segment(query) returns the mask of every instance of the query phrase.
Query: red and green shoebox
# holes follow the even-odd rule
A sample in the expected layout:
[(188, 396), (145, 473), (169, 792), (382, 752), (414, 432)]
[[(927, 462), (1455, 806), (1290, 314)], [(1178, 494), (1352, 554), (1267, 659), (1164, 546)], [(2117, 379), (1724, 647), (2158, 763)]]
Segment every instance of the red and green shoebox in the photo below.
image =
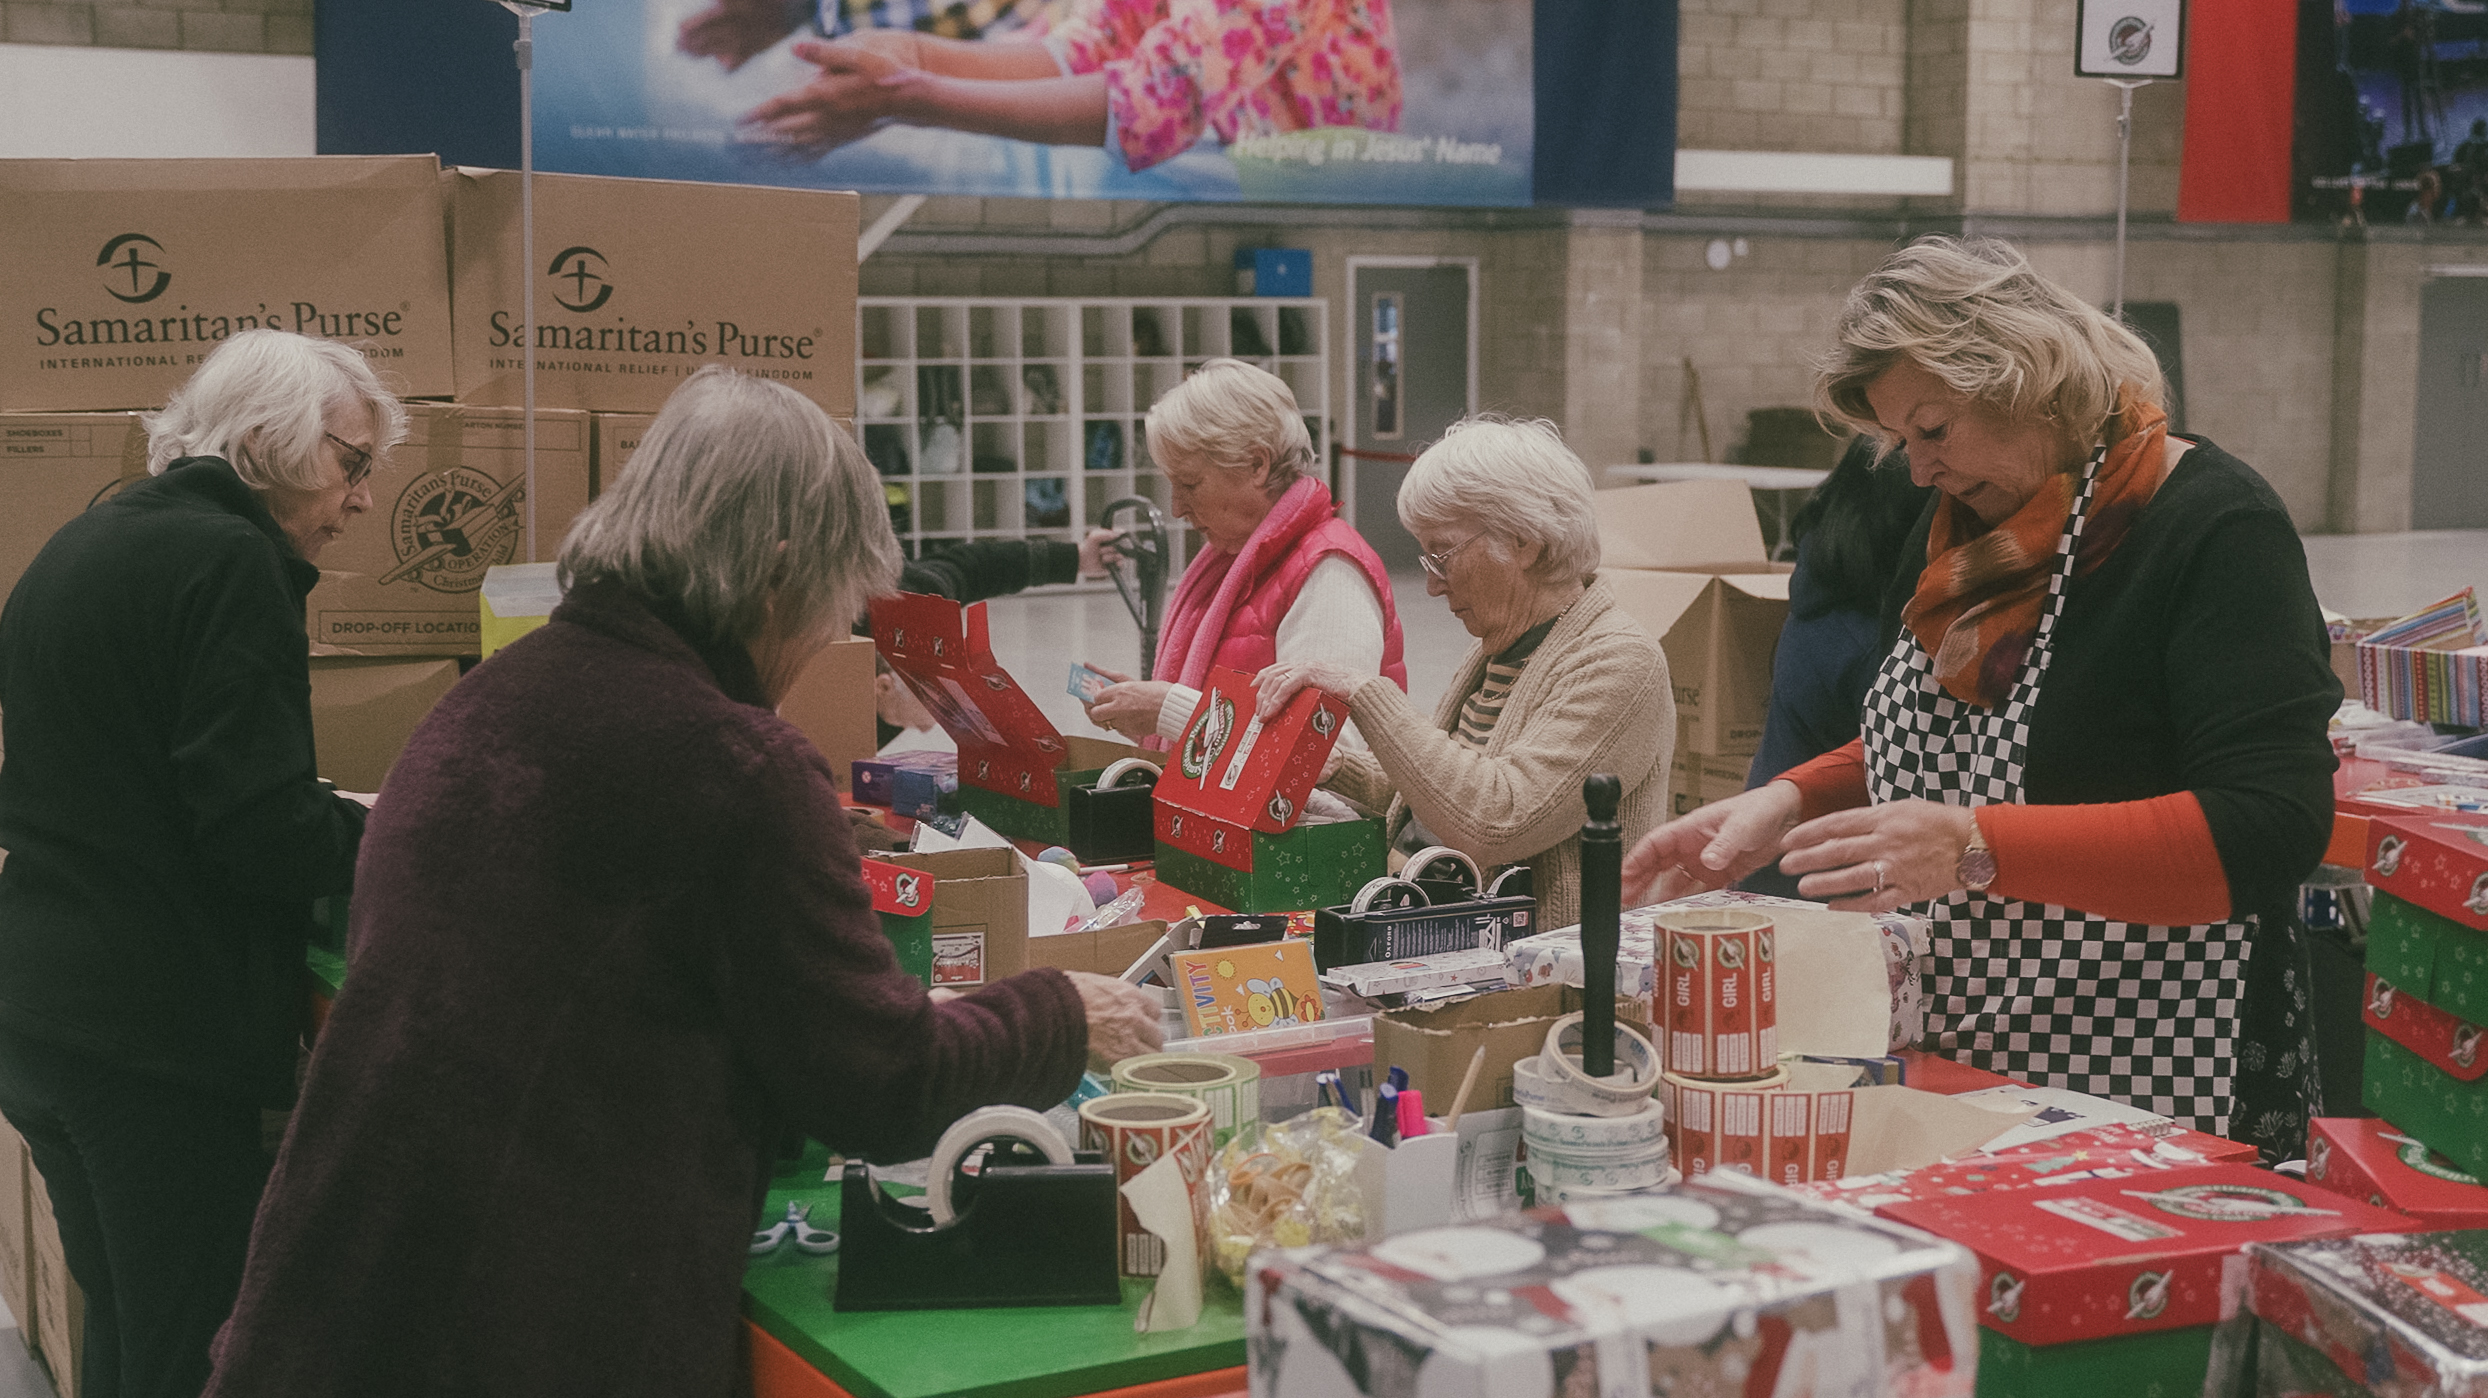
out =
[(1374, 817), (1315, 824), (1302, 822), (1305, 803), (1348, 719), (1345, 703), (1314, 688), (1303, 689), (1274, 720), (1260, 719), (1253, 676), (1225, 668), (1211, 670), (1202, 697), (1155, 789), (1153, 817), (1158, 881), (1242, 914), (1308, 910), (1348, 903), (1368, 881), (1385, 873), (1383, 823)]
[(2362, 1104), (2471, 1175), (2488, 1177), (2488, 1057), (2480, 1026), (2406, 992), (2371, 971), (2366, 978), (2361, 1015), (2367, 1028)]
[(2437, 1232), (2365, 1235), (2250, 1246), (2243, 1303), (2257, 1322), (2259, 1345), (2256, 1368), (2259, 1394), (2409, 1395), (2413, 1398), (2488, 1398), (2488, 1275), (2488, 1232)]
[(2395, 1229), (2408, 1224), (2401, 1216), (2245, 1165), (2218, 1164), (1885, 1205), (1877, 1213), (1960, 1243), (1980, 1259), (1981, 1393), (2019, 1398), (2098, 1398), (2100, 1392), (2194, 1394), (2202, 1391), (2215, 1323), (2224, 1318), (2223, 1278), (2246, 1245)]
[(935, 878), (931, 873), (867, 858), (861, 864), (883, 932), (893, 944), (901, 969), (931, 987), (933, 971), (933, 922)]
[(874, 636), (880, 655), (913, 691), (958, 745), (958, 807), (1008, 837), (1066, 845), (1071, 835), (1065, 795), (1074, 786), (1093, 786), (1104, 768), (1121, 758), (1145, 756), (1140, 749), (1123, 743), (1061, 734), (991, 653), (985, 606), (919, 593), (877, 598), (871, 606)]
[(2390, 1123), (2379, 1118), (2319, 1118), (2311, 1121), (2306, 1165), (2309, 1183), (2405, 1215), (2413, 1227), (2440, 1230), (2488, 1228), (2488, 1186)]

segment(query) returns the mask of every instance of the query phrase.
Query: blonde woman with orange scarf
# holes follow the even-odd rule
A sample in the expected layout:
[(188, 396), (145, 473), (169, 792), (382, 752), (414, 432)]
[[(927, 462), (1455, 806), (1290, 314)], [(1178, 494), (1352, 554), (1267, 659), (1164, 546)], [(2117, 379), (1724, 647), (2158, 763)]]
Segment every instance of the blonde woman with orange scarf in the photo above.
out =
[(2273, 1159), (2297, 1154), (2316, 1095), (2305, 951), (2289, 909), (2329, 838), (2334, 763), (2325, 728), (2341, 697), (2296, 531), (2276, 494), (2253, 470), (2208, 441), (2168, 432), (2157, 362), (2134, 334), (2034, 270), (2009, 244), (1930, 237), (1897, 252), (1850, 294), (1818, 387), (1830, 414), (1907, 452), (1912, 475), (1938, 492), (1905, 554), (1924, 568), (1895, 578), (1883, 611), (1889, 651), (1865, 703), (1861, 741), (1652, 832), (1627, 859), (1625, 889), (1649, 902), (1731, 882), (1776, 857), (1807, 897), (1858, 910), (1914, 909), (1933, 921), (1924, 1047), (2005, 1075), (2112, 1098), (2260, 1146)]

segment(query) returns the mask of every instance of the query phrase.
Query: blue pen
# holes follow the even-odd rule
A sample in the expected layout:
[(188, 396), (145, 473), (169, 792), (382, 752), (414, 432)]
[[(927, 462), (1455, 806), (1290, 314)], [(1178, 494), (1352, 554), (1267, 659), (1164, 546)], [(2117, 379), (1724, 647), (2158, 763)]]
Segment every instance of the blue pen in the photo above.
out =
[(1400, 1091), (1398, 1087), (1386, 1081), (1378, 1090), (1375, 1110), (1369, 1128), (1370, 1137), (1386, 1147), (1397, 1145), (1398, 1100)]
[(1403, 1067), (1393, 1066), (1388, 1069), (1387, 1078), (1390, 1085), (1402, 1091), (1406, 1091), (1410, 1084), (1409, 1075)]

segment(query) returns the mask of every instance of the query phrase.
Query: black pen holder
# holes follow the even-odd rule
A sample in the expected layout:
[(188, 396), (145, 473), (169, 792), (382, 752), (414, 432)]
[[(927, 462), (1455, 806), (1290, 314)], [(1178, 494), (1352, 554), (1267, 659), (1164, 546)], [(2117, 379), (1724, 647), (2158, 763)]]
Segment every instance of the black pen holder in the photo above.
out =
[(861, 1163), (848, 1162), (842, 1180), (838, 1274), (832, 1309), (850, 1311), (1057, 1306), (1120, 1305), (1122, 1298), (1118, 1269), (1118, 1189), (1114, 1168), (1095, 1153), (1080, 1152), (1072, 1165), (987, 1165), (955, 1219), (935, 1226), (922, 1208), (886, 1197)]

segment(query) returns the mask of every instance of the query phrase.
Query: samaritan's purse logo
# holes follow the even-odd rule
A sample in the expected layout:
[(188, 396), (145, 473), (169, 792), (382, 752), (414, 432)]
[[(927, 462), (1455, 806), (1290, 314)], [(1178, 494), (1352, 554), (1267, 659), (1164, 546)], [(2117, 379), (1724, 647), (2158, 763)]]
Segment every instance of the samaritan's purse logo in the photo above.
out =
[(2182, 1186), (2155, 1191), (2145, 1196), (2152, 1205), (2169, 1214), (2211, 1222), (2239, 1222), (2258, 1221), (2279, 1214), (2310, 1213), (2301, 1197), (2275, 1189), (2226, 1183)]
[(379, 579), (383, 585), (409, 579), (433, 590), (450, 594), (476, 591), (489, 567), (512, 562), (523, 523), (524, 477), (503, 484), (481, 473), (460, 466), (417, 477), (401, 494), (391, 514), (392, 542), (399, 562)]
[(2108, 36), (2109, 56), (2117, 62), (2130, 66), (2139, 64), (2147, 57), (2152, 46), (2153, 26), (2142, 18), (2128, 16), (2119, 19), (2111, 26)]
[(613, 294), (614, 286), (603, 277), (608, 264), (603, 255), (594, 248), (581, 245), (564, 248), (548, 265), (547, 276), (555, 283), (554, 300), (565, 309), (575, 313), (591, 312), (603, 307)]
[(125, 303), (142, 304), (155, 300), (170, 286), (171, 274), (151, 258), (164, 255), (162, 245), (148, 235), (133, 232), (120, 234), (105, 243), (98, 255), (96, 265), (105, 269), (104, 286), (108, 294)]

